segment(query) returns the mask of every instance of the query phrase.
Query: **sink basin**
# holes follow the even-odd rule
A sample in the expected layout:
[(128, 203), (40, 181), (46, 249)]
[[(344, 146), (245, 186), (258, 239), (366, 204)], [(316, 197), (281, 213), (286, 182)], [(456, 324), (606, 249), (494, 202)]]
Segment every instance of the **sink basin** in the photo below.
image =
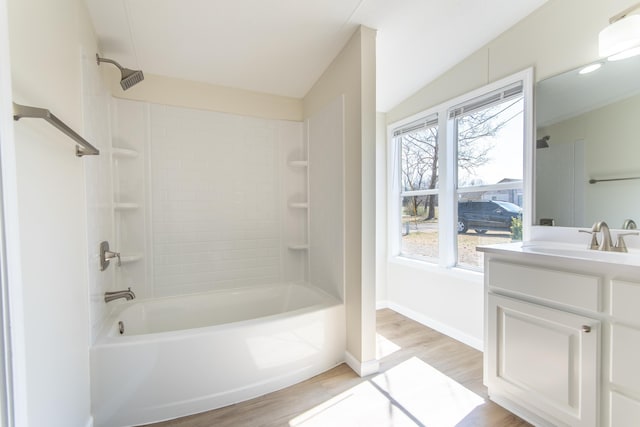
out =
[(631, 265), (640, 265), (640, 252), (634, 249), (629, 249), (628, 253), (593, 250), (580, 245), (549, 242), (528, 242), (522, 244), (521, 250), (525, 253), (539, 254), (586, 260)]

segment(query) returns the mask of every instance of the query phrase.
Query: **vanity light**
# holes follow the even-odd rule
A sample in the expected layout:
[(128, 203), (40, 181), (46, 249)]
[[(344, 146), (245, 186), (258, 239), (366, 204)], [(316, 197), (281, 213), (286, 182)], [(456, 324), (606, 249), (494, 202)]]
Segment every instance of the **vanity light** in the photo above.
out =
[(598, 63), (591, 64), (583, 68), (578, 73), (582, 75), (590, 73), (602, 67), (602, 63), (598, 62)]
[(622, 12), (614, 16), (609, 20), (610, 24), (599, 33), (599, 53), (601, 57), (606, 57), (612, 61), (628, 58), (640, 54), (640, 15), (636, 14), (632, 16), (631, 12), (640, 12), (640, 2)]

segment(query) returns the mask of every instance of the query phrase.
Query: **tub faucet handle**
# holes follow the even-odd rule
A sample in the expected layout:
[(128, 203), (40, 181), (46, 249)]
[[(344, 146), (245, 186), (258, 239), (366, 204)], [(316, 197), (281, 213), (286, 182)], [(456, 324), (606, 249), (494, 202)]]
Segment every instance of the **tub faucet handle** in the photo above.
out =
[(100, 268), (102, 272), (109, 266), (110, 260), (117, 258), (117, 265), (121, 267), (121, 262), (120, 253), (109, 250), (109, 244), (106, 240), (100, 243)]
[(107, 251), (105, 253), (105, 258), (106, 260), (110, 260), (116, 258), (117, 258), (117, 266), (121, 266), (121, 259), (120, 254), (119, 252)]

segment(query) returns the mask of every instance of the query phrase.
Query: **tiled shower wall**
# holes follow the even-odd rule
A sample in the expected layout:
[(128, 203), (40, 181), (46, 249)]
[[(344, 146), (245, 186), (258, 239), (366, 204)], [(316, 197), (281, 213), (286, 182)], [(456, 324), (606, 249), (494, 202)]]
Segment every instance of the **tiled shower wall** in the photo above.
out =
[(306, 171), (301, 172), (289, 166), (289, 162), (306, 158), (302, 123), (285, 121), (259, 119), (234, 115), (152, 104), (148, 110), (148, 163), (150, 170), (149, 194), (151, 234), (150, 255), (145, 258), (151, 264), (150, 287), (153, 296), (163, 296), (256, 285), (285, 281), (305, 280), (306, 274), (306, 253), (288, 249), (288, 242), (306, 240), (306, 215), (287, 207), (291, 200), (306, 200)]
[(83, 136), (101, 151), (99, 156), (84, 156), (80, 161), (84, 163), (86, 183), (87, 225), (88, 265), (89, 306), (91, 326), (91, 340), (94, 341), (108, 313), (108, 308), (104, 301), (104, 292), (114, 290), (114, 268), (100, 272), (99, 245), (102, 240), (113, 241), (113, 224), (111, 170), (111, 147), (109, 123), (110, 119), (109, 103), (110, 95), (101, 78), (93, 54), (82, 54), (82, 81), (84, 121), (83, 126)]

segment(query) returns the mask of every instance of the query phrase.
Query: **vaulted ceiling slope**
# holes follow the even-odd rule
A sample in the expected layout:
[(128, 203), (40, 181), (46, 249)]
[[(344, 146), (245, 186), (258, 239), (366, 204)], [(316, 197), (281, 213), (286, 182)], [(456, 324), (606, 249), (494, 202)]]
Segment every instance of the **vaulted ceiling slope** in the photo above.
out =
[(377, 106), (379, 111), (387, 111), (543, 4), (545, 0), (230, 0), (86, 0), (104, 55), (115, 59), (130, 68), (140, 68), (148, 73), (297, 98), (304, 96), (339, 52), (360, 24), (378, 30), (377, 45)]

